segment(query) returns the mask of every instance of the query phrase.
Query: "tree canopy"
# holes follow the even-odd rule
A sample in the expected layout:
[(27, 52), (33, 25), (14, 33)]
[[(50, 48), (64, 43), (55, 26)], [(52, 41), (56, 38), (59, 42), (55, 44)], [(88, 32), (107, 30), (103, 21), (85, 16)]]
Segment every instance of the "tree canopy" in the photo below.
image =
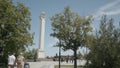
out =
[(77, 14), (78, 13), (71, 12), (70, 8), (68, 7), (66, 7), (63, 13), (59, 13), (54, 15), (51, 20), (52, 22), (52, 27), (53, 33), (51, 33), (51, 36), (55, 37), (60, 40), (62, 40), (63, 46), (63, 47), (65, 50), (70, 49), (75, 50), (73, 49), (77, 50), (79, 46), (85, 45), (84, 44), (84, 43), (86, 35), (88, 35), (89, 32), (92, 31), (92, 27), (90, 26), (91, 22), (90, 16), (89, 18), (82, 17)]
[(87, 56), (86, 58), (88, 61), (87, 65), (85, 66), (88, 68), (119, 68), (120, 66), (120, 52), (119, 54), (120, 48), (120, 25), (118, 25), (118, 27), (115, 27), (114, 24), (115, 23), (113, 19), (109, 19), (108, 21), (106, 16), (103, 16), (100, 22), (100, 26), (98, 31), (96, 33), (94, 40), (92, 41), (92, 45), (89, 46), (90, 52)]
[(2, 46), (4, 50), (4, 52), (3, 50), (4, 54), (8, 54), (8, 52), (16, 52), (14, 53), (18, 54), (23, 51), (25, 51), (27, 47), (33, 44), (33, 36), (34, 35), (30, 34), (30, 25), (31, 27), (30, 22), (31, 18), (30, 17), (30, 12), (28, 7), (27, 7), (22, 3), (16, 3), (16, 4), (11, 1), (13, 0), (0, 0), (0, 46)]
[(78, 49), (80, 46), (84, 46), (85, 44), (86, 39), (85, 37), (90, 34), (88, 33), (92, 31), (92, 28), (90, 24), (91, 24), (91, 17), (86, 18), (84, 17), (78, 16), (80, 15), (71, 11), (69, 6), (67, 6), (64, 10), (64, 12), (55, 14), (52, 18), (51, 20), (52, 22), (52, 27), (53, 33), (51, 33), (51, 37), (52, 36), (58, 39), (59, 40), (60, 40), (59, 44), (57, 45), (63, 47), (64, 50), (68, 50), (69, 49), (73, 50), (75, 59), (74, 62), (75, 60), (75, 68), (76, 68), (76, 57), (77, 53), (76, 53)]

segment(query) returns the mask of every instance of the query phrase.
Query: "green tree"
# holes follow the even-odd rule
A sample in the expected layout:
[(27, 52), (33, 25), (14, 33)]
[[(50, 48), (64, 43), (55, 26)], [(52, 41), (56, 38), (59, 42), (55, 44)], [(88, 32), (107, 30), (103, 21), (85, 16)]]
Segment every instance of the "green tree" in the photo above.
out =
[(119, 27), (120, 25), (117, 27), (114, 26), (114, 22), (113, 19), (107, 20), (106, 16), (103, 16), (100, 22), (100, 28), (98, 32), (96, 32), (96, 34), (91, 46), (89, 47), (90, 51), (90, 52), (86, 58), (88, 59), (86, 60), (89, 60), (87, 64), (86, 65), (87, 68), (119, 68), (120, 66), (120, 53), (118, 52), (120, 49), (120, 29)]
[(79, 50), (77, 57), (79, 59), (83, 59), (83, 56), (80, 52)]
[(26, 52), (23, 53), (24, 56), (26, 60), (32, 60), (36, 61), (37, 57), (37, 49), (34, 49), (30, 50)]
[(86, 36), (90, 34), (89, 33), (92, 29), (90, 25), (91, 21), (91, 17), (86, 18), (84, 17), (79, 16), (77, 13), (71, 12), (70, 7), (66, 7), (63, 13), (59, 13), (54, 15), (51, 20), (52, 22), (52, 27), (53, 33), (51, 33), (51, 37), (52, 36), (60, 40), (62, 42), (58, 42), (59, 44), (57, 45), (63, 47), (64, 51), (65, 50), (71, 49), (74, 53), (74, 59), (75, 57), (74, 62), (74, 68), (77, 68), (77, 61), (76, 63), (77, 55), (77, 51), (80, 46), (84, 46), (85, 44)]
[(22, 3), (13, 3), (12, 0), (0, 0), (0, 46), (2, 46), (4, 54), (5, 55), (7, 56), (8, 54), (8, 52), (16, 52), (14, 53), (19, 54), (21, 52), (25, 51), (27, 47), (33, 44), (33, 36), (34, 35), (30, 34), (29, 30), (30, 32), (30, 22), (31, 18), (30, 17), (30, 13), (28, 7), (27, 7)]

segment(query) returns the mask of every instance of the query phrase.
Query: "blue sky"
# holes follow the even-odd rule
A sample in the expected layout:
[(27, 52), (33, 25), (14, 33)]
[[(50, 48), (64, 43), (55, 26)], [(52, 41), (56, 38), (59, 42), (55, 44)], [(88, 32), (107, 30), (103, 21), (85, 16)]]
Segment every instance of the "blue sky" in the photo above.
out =
[[(120, 0), (13, 0), (15, 1), (24, 3), (25, 5), (29, 7), (31, 14), (31, 32), (35, 32), (34, 41), (34, 42), (36, 44), (29, 48), (38, 48), (39, 42), (40, 25), (40, 21), (39, 17), (42, 11), (44, 11), (46, 14), (45, 32), (45, 42), (44, 40), (45, 54), (47, 56), (52, 56), (56, 54), (57, 52), (58, 54), (58, 49), (57, 47), (53, 47), (53, 45), (55, 45), (57, 40), (55, 38), (51, 37), (50, 36), (51, 31), (52, 33), (51, 26), (51, 22), (50, 18), (57, 13), (62, 12), (63, 12), (63, 11), (66, 6), (70, 6), (71, 10), (72, 11), (77, 13), (81, 16), (86, 16), (93, 15), (94, 17), (95, 18), (93, 23), (92, 24), (93, 27), (96, 28), (99, 26), (98, 22), (101, 16), (104, 14), (109, 15), (107, 16), (115, 18), (116, 21), (119, 21), (120, 9)], [(73, 54), (73, 52), (71, 51), (65, 51), (67, 52), (62, 51), (62, 54)], [(83, 49), (82, 51), (84, 51)]]

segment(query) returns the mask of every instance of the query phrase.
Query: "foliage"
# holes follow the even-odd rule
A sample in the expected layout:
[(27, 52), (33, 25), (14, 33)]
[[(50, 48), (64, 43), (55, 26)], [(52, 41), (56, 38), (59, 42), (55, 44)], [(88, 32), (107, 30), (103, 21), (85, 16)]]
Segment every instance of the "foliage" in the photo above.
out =
[(89, 47), (90, 51), (90, 52), (87, 56), (86, 58), (88, 61), (87, 65), (86, 63), (86, 68), (119, 68), (120, 66), (120, 52), (119, 54), (120, 48), (120, 25), (117, 26), (119, 27), (116, 27), (115, 28), (113, 19), (111, 19), (107, 21), (107, 20), (106, 16), (103, 16), (100, 22), (100, 29), (97, 33), (96, 31), (96, 34), (91, 46)]
[(70, 49), (74, 51), (75, 63), (76, 65), (76, 57), (77, 53), (76, 52), (79, 47), (85, 45), (86, 39), (85, 37), (90, 34), (89, 33), (91, 30), (92, 32), (92, 27), (90, 26), (91, 22), (91, 17), (86, 18), (84, 17), (79, 16), (77, 13), (71, 12), (70, 7), (66, 7), (63, 13), (59, 13), (54, 15), (51, 20), (52, 22), (52, 27), (53, 33), (51, 33), (51, 37), (52, 36), (60, 40), (57, 45), (63, 47), (64, 50), (66, 50)]
[(0, 46), (2, 46), (4, 51), (3, 51), (5, 56), (6, 54), (7, 56), (8, 52), (16, 52), (14, 53), (18, 54), (23, 51), (25, 51), (28, 46), (32, 45), (33, 41), (33, 35), (29, 33), (30, 27), (30, 13), (28, 7), (27, 8), (24, 4), (20, 3), (15, 4), (11, 1), (13, 0), (0, 0)]
[(64, 49), (65, 50), (69, 49), (76, 50), (79, 48), (77, 47), (84, 45), (85, 38), (88, 33), (89, 32), (93, 29), (90, 27), (90, 18), (86, 19), (87, 18), (83, 18), (81, 17), (76, 13), (71, 12), (70, 8), (68, 7), (66, 7), (64, 12), (62, 13), (57, 14), (53, 16), (51, 20), (52, 22), (52, 28), (53, 26), (52, 30), (55, 31), (50, 35), (54, 37), (55, 37), (60, 40), (62, 40), (63, 45), (62, 46)]
[(36, 61), (37, 57), (37, 49), (34, 49), (30, 50), (26, 52), (24, 52), (24, 56), (26, 60), (32, 60)]
[(77, 55), (78, 60), (79, 59), (83, 59), (83, 56), (80, 52), (80, 50)]

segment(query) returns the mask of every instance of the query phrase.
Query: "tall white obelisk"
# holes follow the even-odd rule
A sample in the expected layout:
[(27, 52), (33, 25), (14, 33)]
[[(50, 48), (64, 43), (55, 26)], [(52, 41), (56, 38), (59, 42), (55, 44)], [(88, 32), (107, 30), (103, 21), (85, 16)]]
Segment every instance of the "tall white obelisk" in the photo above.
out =
[(45, 27), (45, 12), (42, 12), (40, 18), (40, 39), (39, 44), (38, 55), (38, 59), (44, 59), (45, 58), (44, 47), (44, 39)]

